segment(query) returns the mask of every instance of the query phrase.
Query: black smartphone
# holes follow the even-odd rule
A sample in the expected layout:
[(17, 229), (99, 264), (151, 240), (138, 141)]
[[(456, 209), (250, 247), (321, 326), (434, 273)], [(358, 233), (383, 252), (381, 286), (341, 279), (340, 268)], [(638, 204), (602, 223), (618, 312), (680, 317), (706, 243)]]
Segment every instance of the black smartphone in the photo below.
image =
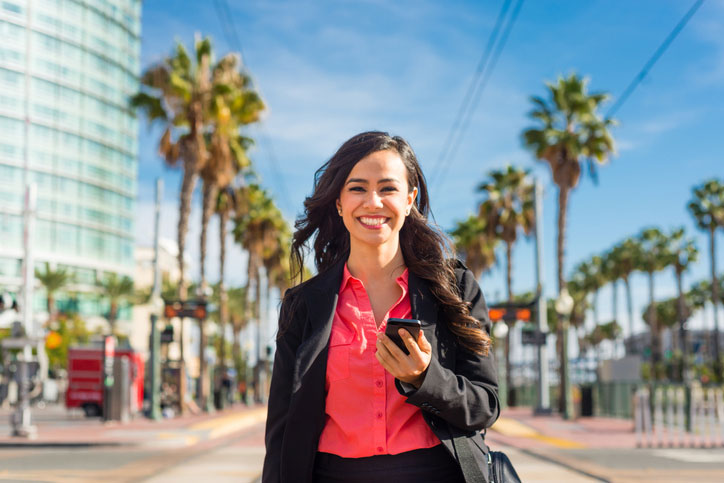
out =
[(421, 322), (416, 319), (409, 319), (389, 318), (386, 325), (385, 334), (394, 341), (396, 345), (402, 349), (404, 353), (409, 355), (409, 352), (398, 332), (399, 329), (402, 328), (408, 331), (416, 341), (418, 339), (421, 326)]

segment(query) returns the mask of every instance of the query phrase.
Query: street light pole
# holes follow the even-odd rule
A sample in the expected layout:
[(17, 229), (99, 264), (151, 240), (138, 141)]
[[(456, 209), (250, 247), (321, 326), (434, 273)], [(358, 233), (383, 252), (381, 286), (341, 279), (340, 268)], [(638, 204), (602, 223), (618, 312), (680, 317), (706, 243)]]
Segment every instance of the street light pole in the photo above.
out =
[(505, 339), (508, 335), (509, 331), (507, 324), (502, 320), (500, 320), (494, 324), (493, 333), (496, 339), (496, 357), (498, 364), (499, 373), (498, 384), (498, 391), (500, 406), (501, 410), (507, 408), (507, 396), (508, 392), (506, 367), (503, 349)]
[(557, 313), (561, 315), (562, 321), (563, 348), (562, 361), (563, 369), (562, 371), (563, 381), (561, 381), (561, 388), (564, 392), (564, 419), (569, 420), (573, 420), (573, 405), (571, 387), (569, 361), (568, 352), (569, 346), (568, 342), (569, 336), (570, 316), (572, 312), (574, 302), (565, 286), (560, 292), (559, 296), (555, 303), (555, 309)]
[(160, 366), (159, 361), (160, 343), (157, 322), (158, 316), (163, 308), (163, 303), (161, 299), (161, 276), (159, 258), (160, 217), (163, 188), (163, 180), (159, 177), (156, 181), (156, 197), (154, 231), (154, 260), (153, 264), (154, 274), (151, 301), (152, 312), (150, 318), (151, 329), (150, 342), (150, 411), (149, 415), (150, 419), (157, 420), (161, 419), (160, 402)]
[[(542, 184), (536, 179), (534, 192), (535, 222), (536, 270), (537, 290), (537, 301), (536, 305), (538, 325), (539, 332), (547, 335), (548, 330), (546, 301), (543, 295), (543, 244), (542, 227), (543, 223), (542, 206), (542, 197), (543, 193)], [(546, 414), (550, 413), (549, 375), (549, 369), (547, 353), (546, 339), (544, 335), (542, 342), (537, 347), (538, 371), (538, 395), (537, 406), (535, 410), (535, 414)]]

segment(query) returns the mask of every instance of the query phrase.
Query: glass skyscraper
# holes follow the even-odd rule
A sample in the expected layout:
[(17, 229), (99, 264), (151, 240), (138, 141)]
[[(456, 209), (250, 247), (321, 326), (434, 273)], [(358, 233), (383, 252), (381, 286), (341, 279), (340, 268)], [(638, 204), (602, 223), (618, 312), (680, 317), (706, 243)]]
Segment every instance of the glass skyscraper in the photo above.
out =
[(132, 276), (134, 267), (134, 215), (137, 186), (137, 120), (128, 107), (128, 97), (138, 90), (141, 0), (0, 0), (0, 289), (19, 290), (23, 252), (23, 200), (26, 180), (37, 183), (38, 200), (34, 242), (36, 267), (49, 262), (53, 267), (66, 269), (75, 274), (74, 288), (79, 294), (72, 302), (83, 315), (100, 315), (104, 310), (92, 288), (109, 272)]

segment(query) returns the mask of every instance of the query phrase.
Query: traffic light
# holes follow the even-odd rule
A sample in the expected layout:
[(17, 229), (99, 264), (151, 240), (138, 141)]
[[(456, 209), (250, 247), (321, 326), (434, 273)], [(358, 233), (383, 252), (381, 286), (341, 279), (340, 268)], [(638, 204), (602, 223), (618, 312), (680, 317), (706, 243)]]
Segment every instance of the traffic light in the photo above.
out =
[(186, 318), (205, 319), (207, 315), (207, 302), (203, 300), (195, 300), (193, 301), (165, 301), (164, 310), (164, 316), (167, 318), (181, 317)]
[(491, 306), (489, 310), (489, 316), (492, 322), (497, 322), (501, 320), (508, 322), (523, 321), (531, 321), (531, 310), (528, 303), (524, 306), (517, 306), (514, 304), (500, 304), (502, 305)]

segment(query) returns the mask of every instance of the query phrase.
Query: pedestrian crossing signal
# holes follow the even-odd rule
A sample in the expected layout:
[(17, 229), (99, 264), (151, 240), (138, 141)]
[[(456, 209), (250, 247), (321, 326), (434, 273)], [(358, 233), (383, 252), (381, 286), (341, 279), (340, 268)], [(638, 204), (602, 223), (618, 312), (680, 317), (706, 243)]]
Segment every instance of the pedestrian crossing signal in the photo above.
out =
[(497, 322), (502, 320), (506, 322), (524, 321), (526, 322), (531, 321), (531, 309), (528, 307), (533, 304), (526, 304), (526, 306), (518, 306), (510, 304), (503, 304), (495, 306), (491, 306), (489, 310), (489, 317), (492, 322)]

